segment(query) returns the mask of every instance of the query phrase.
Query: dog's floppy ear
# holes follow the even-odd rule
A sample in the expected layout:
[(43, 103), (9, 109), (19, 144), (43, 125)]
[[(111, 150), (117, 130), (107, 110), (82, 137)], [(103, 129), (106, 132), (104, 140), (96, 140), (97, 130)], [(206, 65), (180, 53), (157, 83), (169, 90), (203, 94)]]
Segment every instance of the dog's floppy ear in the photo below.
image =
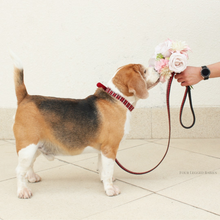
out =
[(149, 94), (147, 89), (147, 85), (141, 72), (143, 70), (139, 69), (142, 67), (139, 65), (134, 65), (133, 68), (132, 74), (130, 80), (129, 80), (127, 85), (128, 87), (129, 93), (133, 93), (135, 95), (139, 98), (141, 99), (145, 99), (147, 98)]

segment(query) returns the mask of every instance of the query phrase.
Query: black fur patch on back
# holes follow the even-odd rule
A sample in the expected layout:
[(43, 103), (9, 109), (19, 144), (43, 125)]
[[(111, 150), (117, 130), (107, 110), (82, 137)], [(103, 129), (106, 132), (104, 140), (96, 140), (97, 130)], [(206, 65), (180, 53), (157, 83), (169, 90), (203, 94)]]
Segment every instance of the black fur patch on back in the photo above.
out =
[(48, 97), (36, 96), (32, 96), (32, 101), (35, 103), (42, 114), (46, 119), (52, 129), (53, 129), (54, 135), (61, 143), (63, 143), (70, 148), (77, 148), (84, 147), (89, 145), (90, 141), (94, 140), (98, 131), (100, 122), (100, 117), (96, 105), (97, 97), (93, 95), (83, 99), (65, 99)]

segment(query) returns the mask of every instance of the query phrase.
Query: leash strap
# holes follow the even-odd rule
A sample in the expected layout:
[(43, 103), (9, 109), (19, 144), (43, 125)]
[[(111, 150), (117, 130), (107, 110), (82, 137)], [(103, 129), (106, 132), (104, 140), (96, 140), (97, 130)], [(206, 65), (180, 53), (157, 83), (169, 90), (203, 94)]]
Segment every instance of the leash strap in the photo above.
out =
[(173, 72), (168, 82), (167, 87), (166, 99), (167, 105), (168, 118), (169, 130), (169, 134), (167, 147), (164, 155), (160, 161), (156, 166), (149, 170), (144, 172), (136, 172), (129, 170), (122, 165), (117, 159), (115, 160), (118, 166), (124, 170), (125, 171), (131, 174), (140, 175), (146, 174), (149, 173), (158, 167), (162, 162), (166, 156), (169, 149), (170, 144), (171, 132), (171, 125), (170, 108), (170, 101), (169, 101), (171, 86), (174, 75), (174, 73)]
[[(191, 92), (191, 88), (188, 86), (187, 85), (185, 92), (181, 106), (180, 111), (180, 123), (184, 128), (189, 129), (193, 127), (195, 123), (195, 116), (192, 104)], [(160, 161), (156, 166), (149, 170), (144, 172), (136, 172), (129, 170), (122, 165), (117, 159), (115, 161), (119, 167), (123, 169), (125, 171), (131, 174), (137, 175), (141, 175), (149, 173), (156, 169), (162, 162), (166, 156), (169, 149), (171, 136), (171, 126), (170, 107), (170, 93), (172, 81), (175, 74), (176, 73), (172, 73), (167, 85), (167, 91), (166, 95), (167, 109), (168, 117), (169, 131), (168, 142), (166, 150), (164, 154), (164, 155)], [(193, 116), (193, 120), (192, 124), (188, 127), (182, 124), (182, 114), (184, 106), (187, 97), (187, 93), (188, 95), (190, 104), (190, 108)]]

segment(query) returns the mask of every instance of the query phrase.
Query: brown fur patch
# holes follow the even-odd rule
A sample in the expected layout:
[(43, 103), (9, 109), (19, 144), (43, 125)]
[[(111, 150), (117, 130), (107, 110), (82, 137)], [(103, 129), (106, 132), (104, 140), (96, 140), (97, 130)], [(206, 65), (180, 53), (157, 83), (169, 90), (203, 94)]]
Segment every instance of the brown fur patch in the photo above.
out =
[(42, 139), (44, 135), (47, 135), (45, 129), (41, 129), (45, 127), (45, 124), (43, 119), (39, 113), (39, 111), (33, 103), (29, 101), (30, 97), (31, 96), (27, 96), (25, 100), (18, 107), (15, 118), (15, 122), (13, 127), (14, 135), (16, 140), (16, 144), (17, 152), (31, 144), (37, 144), (39, 141), (41, 137)]
[(117, 103), (113, 105), (109, 103), (104, 100), (100, 100), (97, 104), (98, 107), (100, 111), (102, 119), (102, 123), (100, 129), (100, 134), (98, 139), (97, 142), (101, 144), (101, 150), (104, 155), (109, 158), (115, 159), (119, 145), (123, 137), (124, 133), (124, 127), (126, 119), (126, 113), (127, 109), (123, 106), (123, 104), (118, 101), (117, 102)]
[(18, 104), (26, 97), (27, 93), (27, 92), (24, 82), (23, 78), (24, 78), (23, 74), (23, 70), (21, 70), (15, 67), (14, 70), (14, 78), (15, 88)]

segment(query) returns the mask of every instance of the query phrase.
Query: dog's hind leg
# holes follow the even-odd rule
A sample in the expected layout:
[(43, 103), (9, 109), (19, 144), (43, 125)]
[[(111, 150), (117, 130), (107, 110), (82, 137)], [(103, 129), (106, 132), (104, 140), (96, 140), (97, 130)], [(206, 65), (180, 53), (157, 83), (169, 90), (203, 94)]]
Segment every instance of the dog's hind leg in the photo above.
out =
[(18, 153), (18, 165), (16, 169), (17, 177), (17, 194), (19, 198), (26, 199), (30, 198), (32, 196), (32, 192), (31, 191), (27, 186), (27, 182), (26, 175), (28, 175), (31, 180), (31, 175), (33, 175), (34, 174), (32, 166), (38, 154), (37, 149), (38, 151), (38, 145), (33, 144), (29, 144), (26, 148), (21, 149)]
[(35, 157), (32, 163), (27, 172), (26, 177), (30, 183), (33, 183), (41, 181), (41, 177), (37, 174), (34, 172), (33, 167), (34, 163), (36, 159), (41, 153), (38, 149), (35, 155)]
[(97, 170), (99, 174), (101, 182), (102, 180), (103, 182), (102, 177), (102, 163), (101, 152), (99, 152), (98, 155), (98, 159)]

